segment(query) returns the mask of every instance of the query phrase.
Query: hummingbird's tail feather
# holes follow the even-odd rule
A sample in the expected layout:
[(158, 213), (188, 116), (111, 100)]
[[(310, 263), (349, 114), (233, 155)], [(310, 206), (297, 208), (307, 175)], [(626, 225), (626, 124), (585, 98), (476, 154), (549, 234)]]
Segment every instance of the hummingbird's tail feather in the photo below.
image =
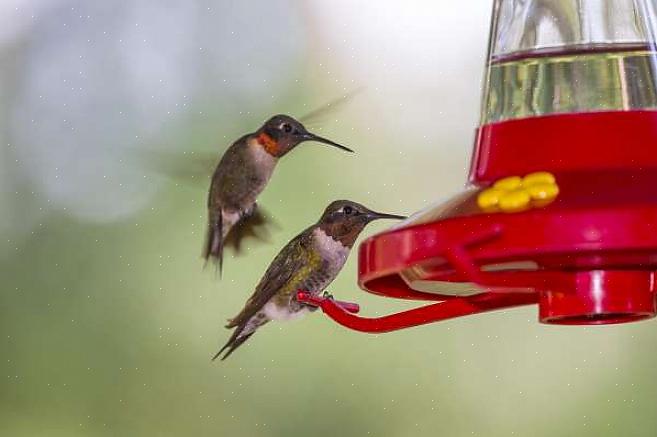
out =
[(206, 261), (206, 266), (208, 261), (212, 259), (215, 263), (220, 276), (222, 272), (223, 258), (223, 248), (224, 244), (223, 240), (222, 221), (222, 214), (218, 214), (216, 220), (211, 220), (208, 226), (203, 256)]
[(212, 359), (213, 361), (217, 358), (227, 349), (226, 353), (221, 357), (221, 361), (222, 361), (229, 357), (234, 351), (251, 337), (256, 331), (251, 332), (251, 333), (243, 335), (239, 335), (234, 338), (232, 337), (215, 355)]
[[(229, 356), (240, 346), (250, 338), (256, 331), (259, 327), (265, 325), (269, 320), (264, 315), (260, 313), (236, 327), (226, 344), (216, 353), (212, 359), (214, 362), (226, 349), (226, 352), (221, 359), (223, 361)], [(226, 326), (229, 327), (230, 323)]]

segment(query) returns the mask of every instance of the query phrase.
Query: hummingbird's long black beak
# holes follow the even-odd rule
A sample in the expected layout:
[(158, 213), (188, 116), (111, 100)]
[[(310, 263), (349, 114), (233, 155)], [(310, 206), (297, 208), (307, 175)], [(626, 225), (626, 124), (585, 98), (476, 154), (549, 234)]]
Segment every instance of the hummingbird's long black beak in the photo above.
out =
[(319, 136), (309, 132), (304, 132), (306, 133), (302, 134), (303, 141), (314, 141), (332, 146), (349, 152), (354, 153), (352, 149), (334, 142), (328, 139)]
[(367, 213), (366, 212), (366, 216), (369, 221), (380, 219), (393, 219), (402, 220), (407, 218), (406, 216), (390, 214), (371, 211)]

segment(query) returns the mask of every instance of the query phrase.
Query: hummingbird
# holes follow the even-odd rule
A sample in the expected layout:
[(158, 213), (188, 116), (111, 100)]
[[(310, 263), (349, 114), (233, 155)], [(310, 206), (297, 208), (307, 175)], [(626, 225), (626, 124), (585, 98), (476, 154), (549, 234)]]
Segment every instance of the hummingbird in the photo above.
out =
[(317, 295), (322, 292), (334, 280), (341, 270), (358, 236), (369, 222), (379, 219), (404, 219), (404, 216), (375, 212), (356, 202), (345, 200), (337, 200), (328, 205), (319, 220), (291, 240), (277, 255), (258, 284), (254, 292), (238, 315), (229, 321), (225, 328), (235, 328), (228, 341), (213, 358), (214, 360), (226, 351), (221, 360), (225, 359), (255, 333), (257, 329), (273, 319), (280, 321), (294, 319), (313, 311), (317, 308), (296, 301), (296, 292), (302, 290)]
[(223, 155), (213, 174), (209, 191), (207, 206), (208, 210), (208, 227), (203, 255), (206, 260), (212, 259), (217, 262), (220, 272), (223, 261), (223, 249), (226, 242), (231, 242), (239, 250), (239, 242), (243, 236), (253, 233), (254, 227), (267, 223), (267, 218), (257, 206), (256, 200), (269, 181), (279, 159), (303, 142), (312, 141), (321, 143), (353, 153), (351, 149), (330, 140), (309, 132), (301, 122), (288, 115), (279, 114), (270, 118), (255, 132), (244, 135), (231, 145)]

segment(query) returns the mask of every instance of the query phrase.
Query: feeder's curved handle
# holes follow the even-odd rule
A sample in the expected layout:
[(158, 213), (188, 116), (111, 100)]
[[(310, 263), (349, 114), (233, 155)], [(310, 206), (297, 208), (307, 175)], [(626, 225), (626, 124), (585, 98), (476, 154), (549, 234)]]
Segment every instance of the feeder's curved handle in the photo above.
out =
[(388, 332), (482, 312), (496, 310), (537, 303), (538, 299), (537, 293), (489, 292), (467, 297), (453, 299), (385, 316), (373, 318), (364, 318), (350, 313), (344, 306), (345, 302), (337, 302), (332, 299), (314, 295), (300, 290), (297, 294), (297, 301), (320, 307), (325, 314), (339, 324), (353, 330), (370, 333), (377, 333)]

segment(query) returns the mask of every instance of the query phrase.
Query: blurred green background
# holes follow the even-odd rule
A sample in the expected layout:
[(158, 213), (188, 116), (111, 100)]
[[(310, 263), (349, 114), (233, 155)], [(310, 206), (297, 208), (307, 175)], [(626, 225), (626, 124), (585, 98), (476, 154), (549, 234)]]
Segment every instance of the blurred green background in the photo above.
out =
[[(657, 332), (655, 321), (591, 328), (542, 326), (531, 308), (475, 316), (384, 335), (368, 335), (347, 331), (317, 313), (297, 322), (270, 324), (223, 364), (209, 359), (230, 333), (221, 326), (237, 313), (275, 254), (293, 236), (315, 220), (329, 201), (346, 197), (383, 211), (407, 214), (447, 197), (463, 187), (477, 118), (491, 2), (411, 1), (159, 1), (5, 0), (0, 5), (0, 270), (3, 281), (0, 297), (0, 435), (7, 436), (329, 436), (511, 436), (653, 436), (657, 434)], [(283, 112), (298, 116), (361, 85), (367, 88), (354, 99), (311, 128), (357, 150), (353, 156), (314, 144), (303, 145), (281, 162), (261, 201), (281, 225), (267, 245), (252, 245), (245, 257), (226, 259), (222, 281), (199, 258), (203, 239), (207, 183), (204, 156), (218, 157), (231, 141), (256, 127), (271, 114)], [(383, 300), (357, 289), (355, 253), (329, 291), (341, 299), (358, 301), (366, 315), (384, 314), (411, 307), (412, 303)], [(383, 222), (366, 229), (366, 235), (385, 229)]]

